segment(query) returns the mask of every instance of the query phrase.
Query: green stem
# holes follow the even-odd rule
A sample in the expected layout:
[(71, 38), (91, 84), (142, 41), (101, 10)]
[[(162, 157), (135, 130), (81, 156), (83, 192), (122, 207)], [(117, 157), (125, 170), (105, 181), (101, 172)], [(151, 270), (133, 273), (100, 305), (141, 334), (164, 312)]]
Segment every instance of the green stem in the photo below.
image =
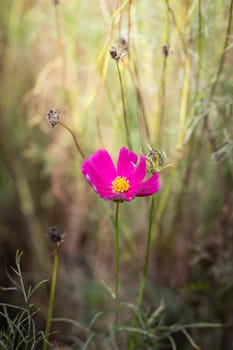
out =
[(119, 306), (119, 219), (118, 221), (119, 215), (119, 202), (116, 203), (115, 216), (115, 322), (116, 326), (118, 322)]
[(141, 278), (137, 303), (138, 308), (140, 307), (143, 299), (143, 296), (148, 273), (149, 260), (151, 243), (152, 233), (152, 228), (153, 216), (155, 204), (155, 196), (152, 196), (151, 201), (150, 209), (149, 214), (149, 222), (147, 239), (146, 250), (145, 260), (144, 263), (143, 274)]
[(75, 134), (72, 129), (63, 122), (61, 121), (59, 121), (59, 125), (60, 125), (68, 131), (71, 135), (72, 136), (75, 143), (75, 145), (79, 153), (84, 160), (85, 158), (85, 157), (84, 153), (81, 148), (79, 144), (75, 135)]
[(47, 318), (45, 332), (45, 338), (43, 344), (42, 350), (47, 350), (48, 344), (48, 338), (50, 330), (51, 323), (54, 305), (55, 293), (57, 277), (58, 263), (58, 255), (57, 248), (54, 255), (54, 262), (53, 267), (52, 280), (50, 292), (49, 304)]
[(121, 97), (123, 109), (124, 122), (126, 134), (127, 144), (130, 149), (132, 149), (128, 124), (126, 108), (125, 98), (123, 84), (120, 70), (119, 65), (119, 64), (116, 60), (117, 69), (119, 78), (121, 94)]

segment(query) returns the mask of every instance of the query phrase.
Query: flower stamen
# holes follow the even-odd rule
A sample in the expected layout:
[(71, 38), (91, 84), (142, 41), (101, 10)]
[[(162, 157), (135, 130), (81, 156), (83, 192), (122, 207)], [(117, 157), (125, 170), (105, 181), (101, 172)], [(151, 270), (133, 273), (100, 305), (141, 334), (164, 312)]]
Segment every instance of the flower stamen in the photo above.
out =
[(128, 191), (130, 187), (129, 182), (126, 177), (118, 176), (112, 181), (112, 188), (114, 192), (123, 193)]

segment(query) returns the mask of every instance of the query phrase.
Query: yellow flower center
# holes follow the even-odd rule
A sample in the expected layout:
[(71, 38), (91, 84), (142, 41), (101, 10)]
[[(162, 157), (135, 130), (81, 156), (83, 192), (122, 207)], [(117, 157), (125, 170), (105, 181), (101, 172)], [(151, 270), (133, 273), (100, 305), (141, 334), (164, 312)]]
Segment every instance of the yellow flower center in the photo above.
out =
[(129, 182), (126, 178), (126, 177), (117, 176), (112, 182), (112, 188), (114, 192), (117, 192), (122, 193), (128, 191), (130, 187)]

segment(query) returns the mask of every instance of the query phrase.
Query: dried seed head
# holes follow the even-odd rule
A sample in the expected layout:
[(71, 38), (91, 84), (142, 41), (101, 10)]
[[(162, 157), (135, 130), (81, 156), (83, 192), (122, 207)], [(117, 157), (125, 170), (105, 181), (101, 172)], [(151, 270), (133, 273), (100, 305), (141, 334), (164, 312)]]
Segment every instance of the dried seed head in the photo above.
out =
[(59, 123), (60, 114), (58, 110), (49, 110), (49, 112), (47, 114), (47, 118), (51, 127), (53, 127)]
[(49, 227), (48, 232), (48, 236), (51, 242), (57, 245), (61, 245), (59, 244), (63, 243), (65, 235), (64, 232), (62, 235), (57, 228), (58, 227), (53, 226), (51, 227)]
[(170, 46), (170, 44), (165, 44), (167, 45), (163, 45), (162, 48), (162, 52), (166, 59), (170, 54), (171, 53), (172, 53)]
[(117, 60), (117, 49), (115, 47), (111, 47), (111, 49), (109, 50), (110, 56), (111, 54), (112, 59)]
[(125, 56), (128, 54), (127, 42), (124, 38), (120, 38), (118, 43), (117, 47), (114, 47), (114, 46), (110, 48), (109, 52), (112, 58), (113, 59), (118, 62)]

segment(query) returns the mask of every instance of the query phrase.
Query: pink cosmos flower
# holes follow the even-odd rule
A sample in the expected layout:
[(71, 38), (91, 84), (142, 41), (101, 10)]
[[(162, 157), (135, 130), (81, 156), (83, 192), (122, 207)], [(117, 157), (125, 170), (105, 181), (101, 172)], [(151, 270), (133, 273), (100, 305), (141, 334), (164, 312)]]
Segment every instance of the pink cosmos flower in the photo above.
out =
[(116, 168), (109, 154), (106, 149), (99, 150), (84, 160), (81, 168), (82, 172), (90, 184), (100, 197), (106, 200), (121, 201), (131, 201), (137, 196), (149, 196), (155, 194), (159, 189), (159, 173), (155, 172), (149, 179), (145, 179), (146, 175), (146, 158), (143, 154), (139, 157), (133, 152), (123, 147), (120, 150), (118, 158), (117, 166)]

